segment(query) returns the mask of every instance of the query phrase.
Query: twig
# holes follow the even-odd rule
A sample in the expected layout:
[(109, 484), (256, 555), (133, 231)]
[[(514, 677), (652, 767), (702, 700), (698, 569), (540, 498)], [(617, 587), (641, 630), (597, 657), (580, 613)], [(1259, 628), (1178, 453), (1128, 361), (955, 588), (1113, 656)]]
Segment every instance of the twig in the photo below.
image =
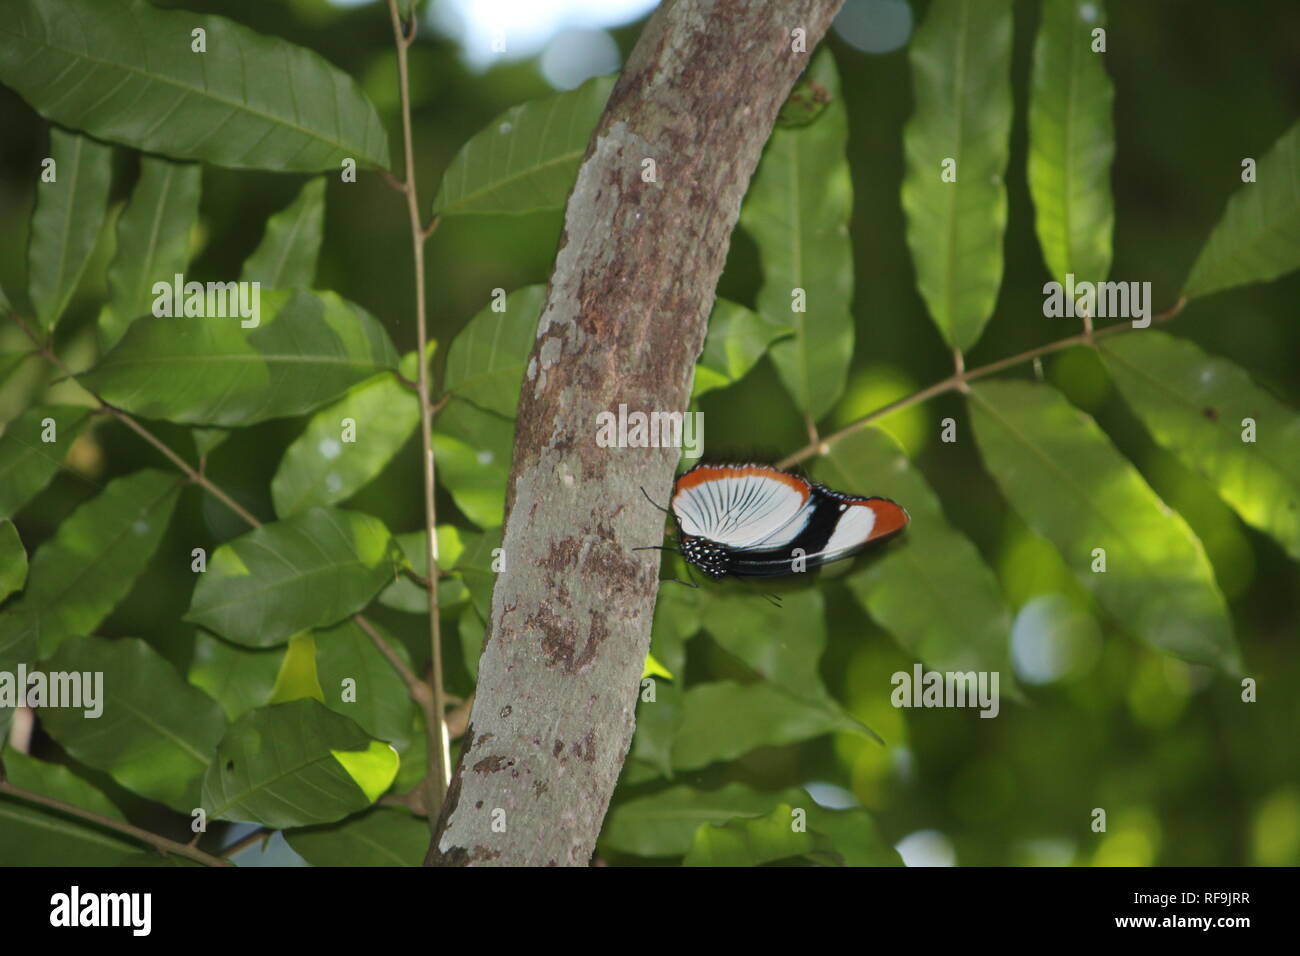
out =
[[(807, 445), (778, 462), (776, 467), (789, 468), (810, 458), (827, 453), (836, 442), (861, 430), (876, 421), (890, 414), (921, 403), (946, 392), (965, 387), (968, 383), (1035, 359), (1076, 345), (1091, 344), (1099, 338), (1132, 330), (1132, 323), (1124, 323), (1099, 330), (1091, 329), (1017, 354), (971, 370), (959, 370), (949, 377), (907, 396), (880, 407), (833, 433)], [(1182, 310), (1187, 300), (1183, 296), (1169, 310), (1152, 317), (1151, 324), (1161, 324), (1175, 318)]]
[(415, 583), (422, 587), (426, 588), (430, 587), (430, 582), (428, 578), (420, 574), (412, 568), (408, 566), (402, 569), (402, 572)]
[(234, 500), (225, 491), (215, 484), (202, 472), (190, 466), (184, 459), (131, 416), (99, 399), (102, 409), (129, 427), (171, 461), (194, 483), (202, 487), (233, 511), (252, 527), (260, 527), (263, 523)]
[(458, 739), (467, 731), (475, 696), (472, 692), (465, 700), (461, 702), (447, 714), (446, 722), (449, 736), (453, 739)]
[(210, 866), (228, 867), (233, 865), (229, 861), (213, 856), (198, 849), (140, 828), (133, 825), (15, 785), (0, 777), (0, 792), (28, 802), (44, 806), (103, 826), (132, 837), (153, 847), (163, 854), (172, 853)]
[(230, 858), (259, 842), (265, 843), (276, 831), (264, 827), (260, 827), (251, 833), (232, 844), (221, 852), (224, 858)]
[(430, 728), (432, 726), (432, 696), (428, 685), (421, 681), (370, 622), (362, 614), (355, 614), (352, 619), (372, 640), (376, 646), (406, 683), (410, 696), (425, 709)]
[(435, 467), (432, 445), (432, 422), (434, 411), (429, 400), (424, 260), (424, 245), (439, 220), (434, 219), (428, 232), (421, 225), (414, 159), (407, 51), (415, 36), (416, 4), (412, 3), (410, 33), (403, 30), (396, 0), (387, 0), (396, 48), (402, 119), (405, 191), (410, 225), (415, 277), (417, 348), (420, 359), (418, 381), (421, 424), (426, 532), (427, 572), (430, 583), (427, 593), (430, 622), (432, 713), (436, 720), (428, 723), (430, 793), (428, 803), (431, 828), (436, 828), (436, 819), (450, 778), (449, 745), (446, 735), (444, 688), (438, 587), (438, 560), (436, 534)]
[(383, 179), (393, 188), (397, 191), (404, 194), (408, 192), (409, 188), (408, 184), (396, 178), (390, 171), (382, 167), (378, 167), (379, 171)]

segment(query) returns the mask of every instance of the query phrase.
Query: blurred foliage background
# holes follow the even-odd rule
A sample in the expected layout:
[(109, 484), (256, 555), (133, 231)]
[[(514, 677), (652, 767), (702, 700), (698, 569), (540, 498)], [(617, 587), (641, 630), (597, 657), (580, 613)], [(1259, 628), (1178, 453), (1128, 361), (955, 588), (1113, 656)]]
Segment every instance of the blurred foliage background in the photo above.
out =
[[(1242, 705), (1234, 682), (1139, 645), (1092, 605), (1047, 648), (1023, 614), (1011, 649), (1025, 702), (1005, 701), (998, 720), (979, 720), (975, 711), (893, 709), (888, 676), (914, 661), (868, 619), (833, 573), (821, 579), (831, 633), (821, 670), (834, 695), (890, 742), (887, 748), (849, 734), (755, 752), (725, 766), (679, 775), (677, 782), (710, 788), (734, 778), (761, 789), (815, 784), (818, 798), (833, 805), (862, 804), (910, 863), (1011, 864), (1300, 864), (1299, 574), (1276, 543), (1242, 524), (1206, 483), (1157, 448), (1118, 397), (1093, 353), (1077, 348), (1045, 359), (1042, 374), (1100, 423), (1161, 496), (1184, 515), (1202, 540), (1231, 609), (1248, 675), (1261, 675), (1258, 704)], [(1261, 155), (1300, 113), (1300, 8), (1291, 0), (1259, 0), (1248, 5), (1163, 1), (1110, 5), (1107, 65), (1116, 87), (1115, 244), (1112, 278), (1152, 281), (1156, 312), (1168, 308), (1227, 196), (1238, 186), (1241, 157)], [(835, 52), (849, 115), (857, 342), (849, 393), (821, 425), (831, 428), (950, 374), (951, 361), (918, 294), (899, 201), (903, 123), (912, 109), (905, 42), (927, 6), (920, 0), (849, 0), (828, 42)], [(434, 1), (411, 55), (417, 174), (426, 211), (445, 167), (463, 142), (511, 105), (549, 93), (546, 50), (492, 59), (452, 29), (460, 6)], [(972, 539), (996, 573), (1014, 612), (1045, 596), (1080, 591), (1053, 549), (1008, 511), (968, 438), (937, 448), (940, 419), (966, 416), (951, 394), (883, 420), (940, 494), (949, 520)], [(318, 287), (333, 289), (379, 316), (402, 352), (415, 346), (409, 237), (402, 199), (373, 174), (351, 186), (330, 179)], [(563, 214), (517, 216), (460, 216), (443, 223), (428, 250), (430, 334), (444, 344), (488, 301), (491, 290), (547, 281)], [(1005, 275), (994, 318), (966, 365), (976, 366), (1074, 332), (1073, 320), (1042, 317), (1043, 264), (1025, 177), (1025, 100), (1037, 6), (1016, 3), (1013, 124)], [(398, 95), (389, 21), (381, 4), (296, 0), (188, 0), (160, 5), (217, 13), (315, 50), (360, 80), (396, 140)], [(1171, 330), (1242, 366), (1285, 403), (1300, 407), (1299, 273), (1192, 302)], [(198, 256), (189, 279), (228, 278), (255, 247), (267, 216), (291, 201), (305, 177), (204, 167)], [(704, 397), (706, 453), (781, 456), (805, 444), (806, 431), (766, 359), (737, 386)], [(0, 285), (22, 290), (35, 170), (47, 152), (48, 126), (12, 92), (0, 89)], [(30, 550), (50, 535), (64, 515), (110, 478), (156, 463), (156, 455), (120, 424), (103, 423), (76, 445), (70, 465), (18, 522)], [(158, 559), (99, 632), (109, 635), (145, 634), (184, 674), (192, 642), (173, 626), (189, 605), (189, 569)], [(256, 513), (271, 514), (269, 484), (281, 449), (299, 433), (301, 420), (282, 420), (238, 431), (210, 461), (210, 475)], [(616, 70), (635, 43), (646, 5), (609, 3), (603, 39), (595, 14), (549, 37), (551, 64), (592, 61), (589, 74)], [(134, 177), (135, 154), (119, 149), (114, 202), (98, 250), (58, 335), (59, 350), (75, 364), (93, 351), (93, 328), (113, 244), (113, 220)], [(411, 440), (396, 465), (351, 501), (399, 532), (419, 529), (418, 440)], [(188, 488), (159, 555), (203, 535), (225, 539), (245, 530), (223, 508)], [(760, 278), (755, 247), (738, 229), (718, 293), (752, 307)], [(692, 640), (688, 680), (730, 676), (744, 667), (703, 633)], [(53, 373), (30, 361), (0, 395), (0, 421), (8, 420)], [(407, 644), (417, 664), (428, 659), (421, 619), (376, 608), (376, 616)], [(473, 684), (453, 640), (448, 646), (450, 690), (464, 694)], [(125, 808), (152, 811), (101, 773), (93, 781)], [(1108, 808), (1108, 833), (1089, 831), (1091, 808)], [(20, 332), (3, 327), (0, 349), (20, 347)], [(456, 520), (455, 504), (440, 493), (441, 520)], [(37, 753), (58, 760), (56, 743), (41, 737)]]

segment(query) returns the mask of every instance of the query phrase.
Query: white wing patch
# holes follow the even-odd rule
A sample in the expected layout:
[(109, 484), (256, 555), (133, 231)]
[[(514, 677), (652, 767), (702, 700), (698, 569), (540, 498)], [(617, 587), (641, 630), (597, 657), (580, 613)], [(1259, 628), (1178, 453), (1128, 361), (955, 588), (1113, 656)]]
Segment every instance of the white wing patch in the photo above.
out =
[(849, 504), (845, 510), (841, 511), (839, 521), (821, 553), (828, 563), (864, 544), (870, 536), (876, 524), (876, 515), (873, 509), (866, 505), (857, 505)]
[[(774, 547), (794, 538), (807, 522), (813, 499), (786, 483), (761, 474), (744, 474), (707, 481), (675, 493), (670, 505), (685, 534), (706, 538), (731, 548), (749, 548), (761, 543)], [(779, 536), (780, 540), (768, 541)]]

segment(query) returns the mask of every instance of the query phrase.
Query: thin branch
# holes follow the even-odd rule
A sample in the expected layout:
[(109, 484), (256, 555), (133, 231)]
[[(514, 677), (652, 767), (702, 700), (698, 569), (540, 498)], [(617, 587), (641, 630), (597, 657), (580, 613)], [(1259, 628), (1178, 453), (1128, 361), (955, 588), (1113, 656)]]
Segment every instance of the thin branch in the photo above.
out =
[(133, 825), (15, 785), (5, 779), (0, 779), (0, 793), (5, 794), (89, 821), (124, 834), (151, 846), (163, 854), (172, 853), (209, 866), (228, 867), (233, 865), (229, 861), (216, 857), (190, 846), (142, 829)]
[[(411, 567), (407, 566), (402, 569), (402, 573), (406, 575), (411, 580), (418, 585), (424, 588), (430, 587), (430, 580), (425, 576), (420, 574)], [(441, 577), (446, 572), (440, 572)]]
[(228, 859), (247, 849), (258, 842), (265, 844), (277, 831), (264, 827), (260, 827), (251, 833), (222, 850), (222, 856)]
[(393, 188), (400, 193), (406, 194), (409, 190), (409, 187), (407, 183), (397, 179), (390, 171), (382, 167), (378, 167), (379, 171), (383, 179)]
[[(403, 30), (396, 0), (387, 0), (396, 48), (403, 135), (404, 172), (415, 276), (415, 290), (419, 393), (426, 529), (426, 548), (430, 586), (427, 591), (430, 622), (432, 714), (436, 719), (428, 724), (430, 792), (428, 806), (435, 809), (441, 806), (450, 778), (449, 745), (446, 735), (444, 688), (439, 601), (437, 582), (439, 572), (436, 535), (435, 464), (432, 446), (432, 423), (434, 410), (430, 404), (424, 261), (424, 245), (439, 220), (434, 219), (427, 233), (421, 222), (414, 159), (407, 51), (415, 36), (416, 4), (412, 2), (410, 33)], [(437, 812), (430, 812), (431, 828), (436, 828)]]
[(192, 481), (202, 487), (238, 515), (253, 528), (260, 527), (263, 523), (248, 511), (202, 473), (189, 465), (183, 458), (132, 417), (128, 414), (100, 400), (102, 409), (129, 427), (166, 457)]
[(355, 614), (352, 619), (372, 640), (376, 646), (406, 683), (410, 696), (425, 709), (430, 728), (432, 725), (432, 696), (428, 685), (421, 681), (370, 622), (360, 614)]
[[(938, 395), (957, 389), (964, 389), (968, 383), (1064, 349), (1079, 345), (1089, 345), (1099, 338), (1132, 330), (1132, 323), (1124, 323), (1098, 330), (1088, 329), (1083, 332), (1017, 354), (971, 370), (964, 370), (960, 364), (954, 374), (915, 393), (882, 406), (818, 441), (812, 442), (778, 462), (776, 467), (789, 468), (810, 458), (828, 453), (832, 445), (844, 438), (859, 431), (887, 415), (924, 402)], [(1169, 310), (1152, 317), (1151, 324), (1161, 324), (1176, 318), (1187, 302), (1183, 296)]]
[(466, 699), (458, 704), (455, 708), (448, 712), (446, 720), (448, 732), (451, 739), (457, 739), (464, 735), (468, 727), (475, 697), (472, 692)]

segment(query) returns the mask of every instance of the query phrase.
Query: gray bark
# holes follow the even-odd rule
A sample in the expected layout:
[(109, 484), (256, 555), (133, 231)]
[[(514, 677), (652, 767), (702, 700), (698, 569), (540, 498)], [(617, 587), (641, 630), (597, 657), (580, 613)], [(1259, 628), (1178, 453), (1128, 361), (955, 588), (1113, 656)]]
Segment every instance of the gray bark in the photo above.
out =
[[(778, 110), (811, 54), (793, 51), (792, 30), (805, 30), (807, 51), (813, 50), (843, 0), (665, 0), (645, 26), (591, 140), (567, 206), (564, 233), (523, 384), (503, 540), (505, 567), (497, 578), (470, 724), (428, 861), (440, 865), (587, 865), (632, 737), (639, 681), (648, 648), (657, 583), (659, 552), (629, 549), (662, 541), (663, 516), (642, 497), (641, 486), (663, 501), (677, 462), (677, 449), (602, 448), (595, 443), (599, 412), (685, 410), (719, 276), (744, 194)], [(657, 182), (642, 181), (644, 159), (654, 159)]]

